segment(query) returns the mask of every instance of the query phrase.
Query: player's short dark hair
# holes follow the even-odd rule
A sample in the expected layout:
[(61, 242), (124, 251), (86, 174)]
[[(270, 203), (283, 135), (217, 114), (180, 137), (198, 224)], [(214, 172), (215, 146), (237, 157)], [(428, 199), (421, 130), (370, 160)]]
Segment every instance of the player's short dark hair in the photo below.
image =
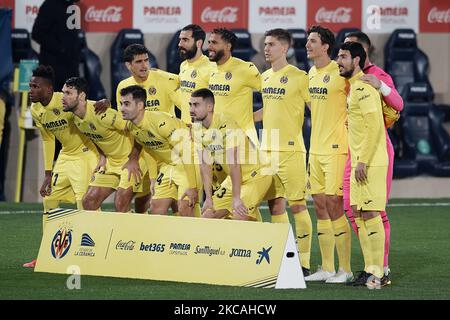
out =
[(203, 89), (199, 89), (192, 92), (191, 96), (194, 97), (200, 97), (204, 99), (204, 100), (208, 100), (213, 103), (214, 105), (215, 101), (214, 95), (212, 91), (206, 88), (201, 88)]
[(148, 54), (149, 56), (149, 52), (148, 50), (144, 45), (135, 43), (136, 44), (131, 44), (125, 48), (123, 58), (124, 61), (127, 62), (131, 63), (135, 57), (135, 56), (143, 54)]
[(319, 25), (313, 25), (308, 31), (308, 35), (309, 35), (314, 32), (318, 33), (322, 43), (327, 45), (328, 43), (329, 47), (327, 51), (328, 55), (331, 56), (335, 43), (335, 38), (334, 34), (330, 29), (323, 27)]
[(283, 41), (287, 42), (290, 47), (292, 38), (291, 34), (285, 29), (277, 28), (276, 28), (274, 29), (272, 29), (265, 32), (265, 37), (270, 36), (274, 37), (279, 41)]
[(83, 91), (88, 97), (89, 87), (88, 83), (86, 79), (81, 77), (72, 77), (68, 79), (67, 79), (65, 83), (66, 86), (72, 88), (76, 89), (78, 94), (82, 93)]
[(38, 67), (33, 70), (32, 75), (34, 77), (39, 77), (44, 79), (47, 81), (48, 85), (53, 86), (54, 81), (55, 77), (54, 69), (49, 65), (39, 65)]
[(195, 24), (190, 24), (181, 29), (181, 31), (191, 31), (192, 33), (192, 37), (193, 37), (195, 41), (202, 40), (202, 42), (205, 42), (206, 34), (205, 32), (199, 25)]
[(366, 57), (366, 53), (363, 47), (360, 43), (356, 42), (346, 42), (341, 45), (340, 49), (343, 50), (347, 50), (349, 51), (352, 58), (360, 57), (359, 65), (362, 71), (364, 68)]
[(136, 85), (132, 85), (121, 89), (119, 93), (120, 93), (121, 96), (125, 96), (131, 94), (133, 99), (134, 100), (138, 102), (143, 102), (145, 107), (147, 97), (146, 90), (141, 87), (141, 86)]
[(346, 38), (352, 37), (356, 38), (358, 42), (362, 44), (367, 46), (370, 51), (372, 45), (370, 39), (367, 35), (367, 34), (361, 31), (355, 31), (357, 32), (352, 32), (346, 35)]
[(231, 44), (231, 51), (233, 50), (235, 45), (237, 41), (237, 37), (234, 32), (226, 28), (216, 28), (210, 33), (213, 34), (219, 34), (224, 41)]

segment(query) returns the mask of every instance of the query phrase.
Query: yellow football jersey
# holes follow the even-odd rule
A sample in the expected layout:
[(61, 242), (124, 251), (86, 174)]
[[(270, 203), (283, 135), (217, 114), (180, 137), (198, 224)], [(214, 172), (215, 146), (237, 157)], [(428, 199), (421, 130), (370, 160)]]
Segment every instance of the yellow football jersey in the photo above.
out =
[(113, 109), (109, 108), (103, 114), (96, 115), (94, 111), (93, 101), (88, 101), (86, 107), (86, 113), (83, 119), (80, 118), (72, 113), (74, 123), (81, 132), (92, 140), (103, 152), (107, 158), (107, 164), (111, 171), (120, 174), (121, 168), (128, 159), (128, 157), (132, 149), (132, 138), (125, 130), (127, 121), (123, 120), (119, 112)]
[(261, 175), (261, 170), (262, 166), (258, 151), (256, 147), (232, 118), (222, 113), (214, 113), (212, 123), (208, 129), (202, 127), (202, 131), (199, 136), (196, 130), (194, 138), (196, 142), (200, 139), (201, 145), (210, 155), (215, 164), (220, 164), (228, 176), (230, 172), (226, 155), (226, 150), (231, 148), (238, 147), (238, 160), (241, 166), (242, 180), (243, 183), (251, 179)]
[(253, 90), (260, 91), (261, 83), (261, 76), (258, 70), (253, 63), (247, 62), (232, 56), (228, 61), (221, 65), (217, 65), (217, 71), (212, 73), (209, 82), (209, 89), (213, 92), (215, 99), (215, 112), (225, 114), (232, 118), (244, 131), (250, 130), (249, 136), (255, 144), (258, 143), (253, 118)]
[(52, 170), (55, 148), (55, 137), (59, 140), (62, 146), (60, 153), (75, 157), (81, 153), (90, 150), (96, 152), (96, 149), (92, 142), (79, 131), (71, 120), (71, 113), (63, 112), (62, 99), (63, 93), (59, 92), (54, 92), (50, 102), (46, 107), (39, 103), (32, 103), (31, 110), (32, 117), (41, 133), (44, 145), (44, 160), (45, 170)]
[[(305, 102), (309, 102), (308, 79), (307, 73), (290, 64), (275, 72), (271, 68), (262, 74), (262, 80), (261, 89), (263, 101), (263, 130), (261, 149), (275, 151), (297, 151), (306, 152), (302, 132), (304, 117)], [(276, 137), (278, 133), (278, 140), (274, 140)]]
[[(351, 87), (348, 99), (348, 112), (349, 116), (348, 121), (348, 132), (349, 144), (351, 155), (352, 165), (354, 168), (359, 161), (364, 147), (373, 155), (369, 160), (368, 166), (388, 166), (388, 161), (386, 143), (385, 129), (382, 108), (382, 100), (378, 91), (370, 85), (358, 80), (363, 75), (362, 71), (349, 80)], [(372, 132), (368, 132), (369, 129), (365, 120), (365, 116), (370, 113), (376, 113), (376, 130)], [(364, 146), (366, 134), (373, 137), (373, 144), (368, 146)]]
[(163, 164), (173, 165), (184, 164), (186, 169), (186, 174), (189, 182), (192, 187), (196, 187), (195, 169), (193, 166), (193, 147), (191, 142), (189, 129), (184, 122), (165, 112), (145, 112), (144, 118), (138, 125), (128, 122), (128, 129), (133, 137), (140, 143), (157, 163), (159, 168)]
[(181, 120), (188, 124), (192, 123), (189, 108), (189, 101), (193, 91), (203, 88), (208, 88), (209, 80), (211, 75), (217, 68), (215, 63), (210, 61), (204, 54), (198, 59), (191, 63), (186, 60), (181, 63), (179, 75), (180, 83), (180, 87), (178, 91), (179, 99), (176, 104), (180, 107), (181, 113)]
[(314, 66), (309, 70), (309, 88), (311, 103), (311, 115), (312, 127), (310, 145), (310, 153), (319, 155), (346, 154), (348, 151), (347, 131), (346, 127), (347, 115), (347, 105), (346, 101), (347, 97), (347, 84), (344, 78), (339, 75), (339, 69), (336, 61), (331, 61), (328, 65), (322, 68), (318, 69)]
[(116, 98), (118, 109), (120, 111), (120, 89), (133, 85), (138, 85), (144, 88), (147, 94), (147, 99), (145, 109), (149, 111), (163, 111), (174, 115), (174, 104), (176, 92), (179, 86), (179, 79), (178, 75), (170, 73), (157, 69), (150, 69), (149, 74), (146, 81), (138, 83), (133, 76), (123, 80), (119, 83), (116, 92)]

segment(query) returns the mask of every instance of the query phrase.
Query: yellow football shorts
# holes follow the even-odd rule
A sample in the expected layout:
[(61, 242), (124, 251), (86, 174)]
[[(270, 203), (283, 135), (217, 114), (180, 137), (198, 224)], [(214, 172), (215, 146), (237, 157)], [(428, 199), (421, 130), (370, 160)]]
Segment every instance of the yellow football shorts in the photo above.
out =
[(334, 195), (343, 196), (343, 182), (345, 165), (347, 158), (347, 154), (325, 155), (320, 155), (310, 154), (308, 166), (308, 177), (307, 192), (312, 195), (324, 193), (327, 195)]
[(364, 184), (358, 183), (355, 178), (355, 168), (352, 166), (350, 181), (350, 203), (353, 207), (356, 205), (358, 210), (367, 211), (384, 211), (386, 204), (386, 179), (388, 167), (386, 166), (367, 167), (367, 182)]
[(98, 162), (98, 157), (96, 153), (90, 150), (87, 151), (76, 155), (77, 156), (60, 153), (53, 170), (52, 181), (52, 190), (51, 195), (45, 198), (50, 201), (55, 200), (65, 202), (73, 203), (77, 200), (81, 201), (88, 188), (93, 172)]

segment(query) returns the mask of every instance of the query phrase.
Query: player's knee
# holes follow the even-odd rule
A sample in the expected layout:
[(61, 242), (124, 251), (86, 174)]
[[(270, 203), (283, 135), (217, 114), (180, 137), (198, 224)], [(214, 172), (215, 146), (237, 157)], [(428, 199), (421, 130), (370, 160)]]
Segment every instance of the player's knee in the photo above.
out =
[(150, 212), (153, 214), (163, 215), (167, 215), (168, 211), (168, 207), (157, 201), (151, 201), (150, 206)]
[(121, 197), (116, 197), (115, 202), (115, 208), (117, 212), (127, 212), (131, 209), (129, 207), (130, 202), (126, 199)]
[(285, 198), (277, 198), (275, 199), (271, 200), (268, 202), (270, 211), (272, 215), (278, 215), (283, 214), (286, 210)]
[(82, 205), (85, 210), (96, 210), (98, 209), (100, 205), (96, 197), (89, 193), (85, 194), (82, 200)]
[(307, 209), (306, 205), (306, 201), (304, 199), (302, 200), (297, 200), (289, 201), (289, 203), (292, 213), (299, 213)]
[(135, 201), (135, 212), (138, 213), (145, 213), (149, 209), (150, 203), (150, 195), (145, 195), (147, 196), (136, 198)]

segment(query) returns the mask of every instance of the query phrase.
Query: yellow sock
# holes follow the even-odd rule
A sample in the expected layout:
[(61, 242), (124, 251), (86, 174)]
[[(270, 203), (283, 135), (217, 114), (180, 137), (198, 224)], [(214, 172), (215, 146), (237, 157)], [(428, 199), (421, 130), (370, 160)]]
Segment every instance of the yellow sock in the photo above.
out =
[(343, 216), (332, 222), (333, 229), (336, 248), (339, 260), (339, 268), (342, 268), (345, 272), (350, 273), (351, 271), (350, 261), (351, 251), (351, 231), (350, 226), (344, 214)]
[(199, 218), (201, 217), (201, 213), (200, 204), (198, 203), (196, 203), (193, 210), (194, 210), (194, 217), (198, 217)]
[(263, 222), (262, 216), (260, 211), (258, 206), (256, 209), (255, 207), (255, 217), (258, 222)]
[(383, 267), (384, 261), (384, 255), (385, 235), (384, 226), (380, 215), (375, 217), (364, 221), (367, 231), (368, 237), (371, 247), (371, 254), (372, 258), (371, 263), (369, 266), (369, 270), (368, 272), (373, 274), (380, 278), (384, 275)]
[(300, 255), (301, 266), (305, 268), (310, 269), (310, 257), (312, 234), (312, 224), (311, 219), (309, 213), (307, 209), (306, 209), (298, 213), (293, 214), (295, 222), (295, 227), (297, 238), (297, 244)]
[(43, 200), (43, 205), (44, 213), (48, 213), (51, 210), (59, 207), (59, 201), (55, 200), (49, 200), (45, 198)]
[(83, 210), (82, 200), (76, 200), (77, 207), (78, 208), (76, 209)]
[(330, 219), (321, 220), (317, 219), (317, 225), (318, 237), (321, 254), (322, 262), (322, 270), (330, 272), (335, 272), (334, 263), (334, 253), (335, 241), (334, 237), (332, 224)]
[(368, 272), (368, 268), (371, 262), (371, 247), (368, 236), (367, 235), (367, 230), (364, 222), (362, 218), (360, 217), (355, 217), (355, 221), (358, 227), (358, 231), (359, 239), (360, 244), (364, 260), (364, 265), (365, 263), (364, 269), (367, 273)]
[(48, 214), (44, 212), (42, 216), (42, 231), (44, 232), (48, 217)]
[(271, 215), (271, 219), (272, 223), (289, 223), (289, 220), (287, 212), (285, 210), (285, 212), (279, 215)]

